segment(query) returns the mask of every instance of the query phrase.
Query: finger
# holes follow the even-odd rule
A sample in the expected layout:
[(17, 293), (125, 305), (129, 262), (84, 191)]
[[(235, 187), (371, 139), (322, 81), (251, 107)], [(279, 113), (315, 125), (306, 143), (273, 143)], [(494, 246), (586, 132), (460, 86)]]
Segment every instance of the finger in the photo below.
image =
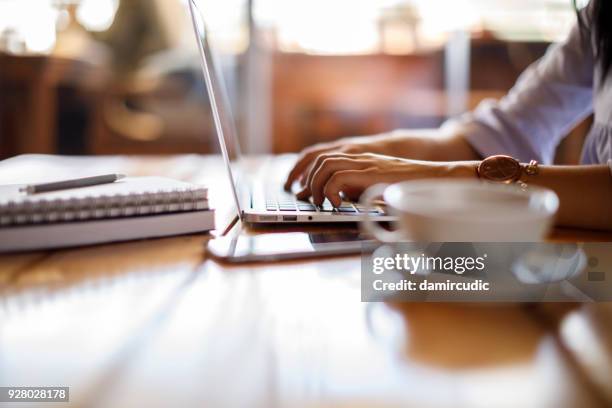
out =
[(343, 193), (342, 201), (345, 201), (358, 202), (361, 195), (362, 191), (361, 191), (357, 189), (345, 189), (341, 192)]
[[(307, 180), (309, 175), (313, 168), (313, 166), (316, 161), (321, 155), (320, 155), (311, 162), (309, 164), (302, 174), (300, 176), (300, 186), (303, 188), (308, 186)], [(322, 153), (325, 154), (327, 153)]]
[(317, 156), (331, 149), (329, 148), (308, 148), (302, 152), (288, 176), (284, 185), (284, 190), (289, 191), (293, 182), (299, 178)]
[(338, 152), (334, 152), (332, 153), (327, 153), (321, 154), (313, 161), (311, 166), (310, 166), (306, 176), (306, 180), (304, 186), (310, 190), (310, 188), (314, 174), (318, 171), (324, 161), (328, 159), (335, 158), (354, 158), (354, 155), (349, 155), (344, 153)]
[(327, 181), (323, 189), (324, 196), (331, 202), (334, 207), (340, 206), (342, 201), (340, 194), (341, 191), (346, 191), (348, 196), (354, 196), (360, 194), (370, 185), (376, 181), (373, 177), (372, 179), (370, 169), (365, 169), (363, 170), (346, 170), (335, 172)]
[[(315, 163), (324, 155), (321, 155), (316, 158), (314, 162), (311, 163), (305, 171), (305, 172), (300, 175), (299, 180), (300, 185), (301, 189), (297, 194), (296, 192), (296, 198), (300, 200), (304, 200), (308, 199), (311, 195), (311, 191), (310, 189), (308, 180), (310, 179), (309, 175), (313, 172), (313, 168), (315, 167)], [(328, 154), (323, 154), (326, 155)]]
[(313, 198), (313, 202), (318, 205), (321, 205), (325, 198), (323, 190), (329, 178), (335, 173), (339, 171), (350, 170), (361, 170), (371, 165), (368, 162), (352, 158), (342, 157), (333, 157), (324, 160), (314, 174), (309, 185), (310, 193)]
[(305, 173), (303, 173), (299, 176), (298, 181), (299, 185), (303, 188), (304, 187), (306, 182), (306, 178)]
[(306, 187), (305, 187), (297, 193), (296, 194), (296, 198), (299, 200), (307, 200), (310, 195), (310, 189)]

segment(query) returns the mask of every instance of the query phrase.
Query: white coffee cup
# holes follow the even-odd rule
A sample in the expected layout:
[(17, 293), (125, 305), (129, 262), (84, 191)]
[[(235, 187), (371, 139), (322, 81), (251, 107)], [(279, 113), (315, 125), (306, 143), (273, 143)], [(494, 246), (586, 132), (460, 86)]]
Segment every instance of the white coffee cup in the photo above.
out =
[(415, 241), (432, 242), (535, 242), (543, 239), (552, 225), (559, 203), (557, 195), (552, 190), (531, 186), (524, 191), (515, 185), (502, 185), (474, 180), (460, 180), (435, 179), (408, 181), (389, 185), (379, 184), (368, 188), (361, 197), (361, 205), (372, 208), (374, 199), (381, 196), (387, 205), (387, 212), (397, 217), (394, 231), (389, 231), (381, 227), (376, 221), (376, 215), (367, 215), (361, 224), (363, 229), (381, 242)]

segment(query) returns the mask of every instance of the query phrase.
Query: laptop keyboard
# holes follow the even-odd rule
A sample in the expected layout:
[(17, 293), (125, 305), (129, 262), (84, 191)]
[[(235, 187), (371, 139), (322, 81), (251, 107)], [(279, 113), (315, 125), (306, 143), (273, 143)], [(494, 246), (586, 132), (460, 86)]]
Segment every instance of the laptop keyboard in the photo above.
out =
[(371, 209), (369, 210), (359, 204), (348, 202), (343, 202), (338, 208), (334, 208), (326, 199), (323, 205), (318, 207), (308, 201), (302, 201), (295, 199), (291, 194), (280, 194), (275, 196), (270, 194), (266, 195), (266, 210), (272, 212), (293, 212), (297, 211), (310, 212), (337, 212), (346, 214), (373, 213), (381, 213), (380, 209)]

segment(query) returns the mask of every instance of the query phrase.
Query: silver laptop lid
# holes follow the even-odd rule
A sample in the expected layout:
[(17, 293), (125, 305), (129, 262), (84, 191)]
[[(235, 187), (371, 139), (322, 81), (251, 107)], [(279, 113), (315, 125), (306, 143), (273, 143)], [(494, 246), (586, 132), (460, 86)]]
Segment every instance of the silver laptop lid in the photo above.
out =
[(189, 8), (200, 55), (202, 68), (206, 87), (211, 105), (215, 129), (231, 186), (235, 203), (237, 207), (238, 214), (242, 220), (244, 209), (250, 208), (250, 194), (248, 190), (248, 185), (245, 181), (241, 167), (241, 152), (235, 124), (232, 113), (227, 90), (228, 89), (221, 66), (218, 62), (219, 55), (211, 48), (211, 43), (205, 20), (195, 0), (189, 0)]

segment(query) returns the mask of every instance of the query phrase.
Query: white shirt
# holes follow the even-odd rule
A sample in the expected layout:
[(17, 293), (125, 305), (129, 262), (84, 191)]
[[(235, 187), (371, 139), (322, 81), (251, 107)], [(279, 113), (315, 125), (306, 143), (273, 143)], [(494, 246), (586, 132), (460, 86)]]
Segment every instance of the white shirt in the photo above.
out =
[(594, 112), (594, 123), (585, 141), (581, 157), (581, 164), (610, 164), (612, 172), (612, 76), (608, 75), (602, 81), (600, 64), (595, 61), (593, 41), (587, 16), (588, 10), (582, 10), (586, 25), (586, 41), (583, 41), (577, 23), (573, 28), (565, 41), (551, 46), (545, 55), (524, 71), (513, 88), (500, 101), (484, 100), (475, 111), (445, 122), (444, 127), (459, 127), (472, 146), (484, 157), (496, 154), (506, 154), (525, 162), (535, 159), (544, 164), (552, 163), (557, 146), (573, 127), (589, 115)]

